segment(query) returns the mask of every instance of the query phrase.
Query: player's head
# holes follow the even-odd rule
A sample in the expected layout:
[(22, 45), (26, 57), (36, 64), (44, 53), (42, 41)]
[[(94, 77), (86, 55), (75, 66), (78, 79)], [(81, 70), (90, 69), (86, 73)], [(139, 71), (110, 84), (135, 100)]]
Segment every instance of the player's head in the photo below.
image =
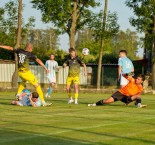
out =
[(31, 52), (32, 52), (33, 48), (33, 45), (31, 43), (27, 43), (25, 47), (25, 50)]
[(119, 57), (125, 57), (127, 55), (127, 51), (125, 50), (120, 50), (119, 53)]
[(136, 84), (142, 84), (145, 79), (145, 76), (141, 74), (139, 74), (136, 78)]
[(38, 98), (39, 96), (39, 94), (37, 92), (33, 92), (32, 94), (32, 98)]
[(71, 57), (75, 57), (76, 55), (75, 49), (71, 47), (70, 49), (69, 47), (69, 52)]
[(55, 55), (54, 54), (50, 54), (50, 60), (54, 60), (55, 59)]

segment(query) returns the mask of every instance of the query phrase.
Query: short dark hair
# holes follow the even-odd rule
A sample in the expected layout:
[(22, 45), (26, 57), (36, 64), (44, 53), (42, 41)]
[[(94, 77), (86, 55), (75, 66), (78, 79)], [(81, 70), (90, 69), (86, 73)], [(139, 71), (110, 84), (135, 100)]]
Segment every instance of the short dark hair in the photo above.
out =
[(120, 50), (119, 53), (121, 53), (121, 52), (126, 54), (127, 56), (127, 51), (125, 50)]
[(32, 94), (32, 98), (38, 98), (39, 96), (39, 94), (37, 92), (33, 92)]
[(32, 43), (28, 42), (25, 46), (24, 50), (25, 48), (25, 50), (29, 47), (31, 47), (29, 46), (33, 47)]
[(52, 52), (50, 55), (51, 57), (51, 55), (55, 56)]
[(141, 74), (140, 74), (136, 77), (139, 77), (143, 80), (141, 81), (145, 81), (145, 76)]
[(72, 46), (70, 49), (69, 47), (69, 52), (75, 51), (75, 50)]

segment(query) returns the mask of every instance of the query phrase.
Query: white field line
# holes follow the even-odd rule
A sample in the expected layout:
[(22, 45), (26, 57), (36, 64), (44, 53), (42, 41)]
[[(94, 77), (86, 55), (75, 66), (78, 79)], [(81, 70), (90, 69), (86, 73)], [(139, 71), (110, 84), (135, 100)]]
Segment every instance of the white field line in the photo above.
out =
[[(68, 129), (60, 131), (58, 131), (54, 133), (43, 134), (29, 133), (25, 132), (27, 133), (24, 133), (31, 136), (24, 137), (20, 137), (20, 136), (7, 139), (9, 138), (6, 139), (8, 140), (2, 140), (1, 138), (0, 143), (12, 142), (10, 141), (20, 140), (34, 138), (40, 136), (40, 137), (44, 137), (52, 135), (55, 135), (63, 133), (75, 131), (77, 130), (77, 131), (85, 129), (95, 128), (107, 126), (114, 125), (116, 125), (124, 123), (125, 122), (118, 122), (120, 123), (115, 123), (105, 124), (92, 126), (86, 127), (79, 127), (75, 128), (72, 130), (73, 129)], [(134, 121), (142, 121), (155, 118), (155, 117), (150, 117), (152, 118), (143, 119), (139, 119)], [(0, 130), (5, 130), (1, 128)], [(9, 129), (11, 128), (7, 128), (5, 129)], [(154, 128), (151, 129), (154, 130)], [(150, 128), (149, 131), (151, 131)], [(140, 133), (142, 133), (141, 131)]]

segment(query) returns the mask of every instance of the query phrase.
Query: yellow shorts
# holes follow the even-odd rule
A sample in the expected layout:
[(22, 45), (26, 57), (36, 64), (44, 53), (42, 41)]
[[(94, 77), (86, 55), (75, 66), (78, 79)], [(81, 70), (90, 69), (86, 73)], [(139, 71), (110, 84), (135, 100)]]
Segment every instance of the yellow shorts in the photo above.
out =
[(79, 84), (79, 77), (78, 76), (74, 77), (69, 77), (68, 75), (66, 82), (67, 85), (69, 85), (73, 82), (75, 84)]
[(39, 84), (38, 83), (38, 81), (31, 71), (27, 71), (23, 70), (25, 71), (18, 71), (18, 74), (20, 78), (21, 78), (23, 82), (25, 81), (26, 82), (27, 81), (33, 85)]

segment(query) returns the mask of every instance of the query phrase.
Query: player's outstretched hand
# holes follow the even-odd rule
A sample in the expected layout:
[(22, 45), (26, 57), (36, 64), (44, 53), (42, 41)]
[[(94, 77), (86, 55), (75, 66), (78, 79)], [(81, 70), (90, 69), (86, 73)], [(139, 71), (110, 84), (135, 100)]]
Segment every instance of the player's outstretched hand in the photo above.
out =
[(85, 70), (84, 75), (85, 76), (87, 76), (87, 72)]

